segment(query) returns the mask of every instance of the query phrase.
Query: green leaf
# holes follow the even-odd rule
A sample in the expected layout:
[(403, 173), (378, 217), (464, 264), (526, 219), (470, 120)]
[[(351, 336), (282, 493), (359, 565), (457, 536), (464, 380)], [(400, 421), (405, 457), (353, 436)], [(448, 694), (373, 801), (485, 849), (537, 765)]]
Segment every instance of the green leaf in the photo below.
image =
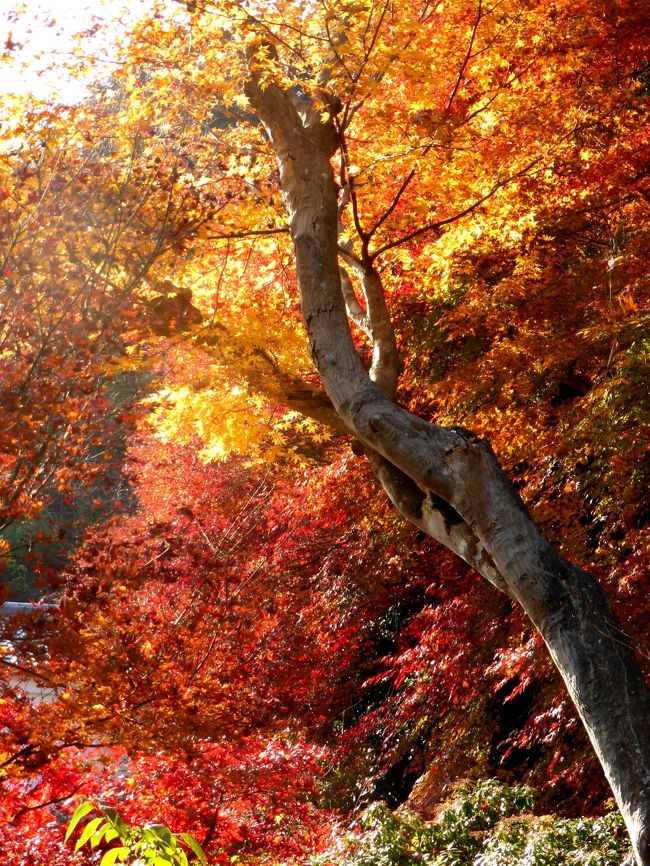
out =
[(96, 808), (92, 802), (88, 801), (84, 801), (78, 806), (73, 815), (68, 826), (64, 839), (65, 842), (67, 842), (80, 820)]
[(147, 825), (144, 829), (152, 834), (154, 838), (158, 839), (168, 845), (173, 844), (173, 837), (171, 831), (166, 826), (158, 824), (154, 824), (150, 825)]
[(99, 826), (99, 825), (103, 823), (105, 819), (101, 816), (91, 820), (86, 826), (75, 846), (75, 852), (79, 851), (86, 843), (95, 832)]
[(190, 833), (181, 833), (180, 837), (192, 850), (203, 866), (207, 866), (205, 855), (202, 848), (196, 839)]
[(124, 839), (128, 831), (128, 826), (119, 816), (115, 810), (109, 807), (102, 807), (102, 810), (106, 816), (107, 819), (112, 826), (119, 834), (120, 838)]
[(130, 852), (130, 848), (124, 846), (111, 849), (104, 854), (100, 863), (100, 866), (113, 866), (119, 860), (124, 861)]
[(107, 843), (119, 838), (119, 833), (114, 827), (110, 826), (105, 833), (105, 842)]
[(94, 850), (101, 841), (104, 836), (111, 828), (109, 823), (104, 818), (104, 822), (90, 838), (90, 847)]

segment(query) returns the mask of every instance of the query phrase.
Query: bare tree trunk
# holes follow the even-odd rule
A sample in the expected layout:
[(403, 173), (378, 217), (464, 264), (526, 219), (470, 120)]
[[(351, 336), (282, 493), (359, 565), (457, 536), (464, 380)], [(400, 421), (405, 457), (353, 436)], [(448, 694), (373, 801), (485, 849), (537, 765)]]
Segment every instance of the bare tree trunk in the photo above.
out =
[[(392, 500), (404, 516), (464, 558), (497, 587), (518, 600), (542, 636), (576, 706), (609, 781), (631, 837), (638, 866), (650, 866), (650, 694), (632, 652), (611, 611), (603, 591), (595, 580), (557, 555), (541, 535), (487, 443), (463, 431), (432, 425), (400, 408), (391, 400), (392, 373), (383, 374), (380, 358), (373, 358), (373, 378), (364, 370), (351, 339), (342, 287), (337, 240), (337, 191), (329, 161), (337, 145), (333, 126), (275, 85), (258, 86), (254, 68), (246, 91), (270, 138), (276, 156), (295, 249), (303, 315), (310, 341), (311, 351), (325, 389), (344, 424), (367, 448), (375, 472)], [(384, 329), (384, 339), (390, 343), (390, 333)], [(344, 286), (349, 301), (350, 286)]]

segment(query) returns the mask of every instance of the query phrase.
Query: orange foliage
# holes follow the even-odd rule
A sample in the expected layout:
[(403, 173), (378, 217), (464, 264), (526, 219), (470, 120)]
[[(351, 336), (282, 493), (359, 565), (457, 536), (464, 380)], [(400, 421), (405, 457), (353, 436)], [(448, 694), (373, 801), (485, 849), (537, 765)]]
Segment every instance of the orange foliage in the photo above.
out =
[[(216, 863), (269, 851), (289, 863), (317, 847), (352, 777), (364, 796), (401, 797), (426, 766), (446, 777), (435, 792), (473, 770), (550, 779), (545, 796), (575, 809), (597, 806), (604, 794), (569, 706), (536, 639), (504, 600), (447, 555), (396, 522), (338, 429), (326, 429), (326, 411), (301, 327), (292, 253), (273, 153), (244, 93), (247, 47), (268, 40), (279, 56), (261, 75), (316, 99), (324, 116), (336, 111), (342, 261), (371, 263), (381, 274), (404, 365), (396, 399), (413, 412), (442, 424), (462, 424), (490, 441), (541, 527), (567, 557), (596, 569), (633, 637), (647, 656), (648, 391), (649, 17), (639, 0), (580, 2), (324, 2), (306, 14), (300, 3), (199, 2), (155, 9), (124, 35), (114, 75), (75, 107), (19, 103), (6, 97), (0, 170), (0, 406), (0, 531), (38, 516), (61, 497), (71, 502), (117, 466), (130, 490), (118, 513), (90, 528), (65, 567), (48, 576), (62, 599), (54, 630), (47, 617), (8, 635), (24, 642), (23, 667), (53, 686), (55, 700), (34, 705), (16, 688), (15, 644), (6, 650), (2, 710), (5, 842), (33, 837), (40, 861), (67, 863), (56, 834), (49, 850), (39, 803), (55, 811), (72, 791), (109, 792), (134, 820), (157, 818), (206, 839)], [(359, 352), (367, 360), (371, 350), (361, 330), (352, 327)], [(105, 460), (100, 456), (115, 437), (129, 438)], [(102, 768), (104, 759), (120, 762), (118, 774)]]

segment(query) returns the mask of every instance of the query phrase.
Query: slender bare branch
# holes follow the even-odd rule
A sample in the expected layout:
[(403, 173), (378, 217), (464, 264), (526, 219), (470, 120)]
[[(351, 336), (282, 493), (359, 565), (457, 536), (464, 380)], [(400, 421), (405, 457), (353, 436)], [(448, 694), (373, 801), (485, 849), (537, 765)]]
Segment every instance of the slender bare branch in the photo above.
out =
[(397, 192), (394, 196), (389, 206), (382, 214), (368, 231), (368, 237), (372, 238), (376, 232), (392, 214), (398, 205), (403, 194), (417, 172), (413, 167), (409, 172), (401, 184)]
[(436, 231), (447, 225), (454, 223), (475, 211), (479, 207), (495, 195), (498, 191), (526, 173), (543, 160), (543, 155), (538, 155), (519, 170), (494, 184), (489, 191), (462, 210), (446, 218), (428, 223), (400, 237), (386, 243), (371, 253), (371, 257), (373, 261), (387, 251), (420, 236), (429, 232)]
[(472, 55), (472, 51), (478, 28), (482, 18), (482, 0), (478, 0), (478, 5), (476, 17), (474, 22), (465, 56), (458, 71), (455, 82), (450, 95), (448, 99), (445, 111), (449, 111), (458, 92), (466, 69)]

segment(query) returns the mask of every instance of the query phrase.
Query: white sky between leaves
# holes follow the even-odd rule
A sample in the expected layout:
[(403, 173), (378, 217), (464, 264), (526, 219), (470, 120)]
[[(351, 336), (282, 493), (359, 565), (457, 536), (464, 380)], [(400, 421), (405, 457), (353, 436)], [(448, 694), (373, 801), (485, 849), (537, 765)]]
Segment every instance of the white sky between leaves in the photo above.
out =
[[(87, 92), (87, 82), (74, 77), (73, 67), (81, 62), (83, 56), (90, 58), (97, 77), (107, 77), (114, 62), (116, 36), (126, 31), (130, 23), (147, 13), (157, 0), (22, 0), (0, 0), (0, 54), (5, 56), (0, 63), (0, 92), (13, 95), (32, 94), (36, 99), (59, 100), (69, 103), (81, 101)], [(79, 32), (90, 30), (99, 24), (96, 34), (83, 39), (81, 55), (73, 37)], [(170, 11), (174, 3), (169, 0)]]

